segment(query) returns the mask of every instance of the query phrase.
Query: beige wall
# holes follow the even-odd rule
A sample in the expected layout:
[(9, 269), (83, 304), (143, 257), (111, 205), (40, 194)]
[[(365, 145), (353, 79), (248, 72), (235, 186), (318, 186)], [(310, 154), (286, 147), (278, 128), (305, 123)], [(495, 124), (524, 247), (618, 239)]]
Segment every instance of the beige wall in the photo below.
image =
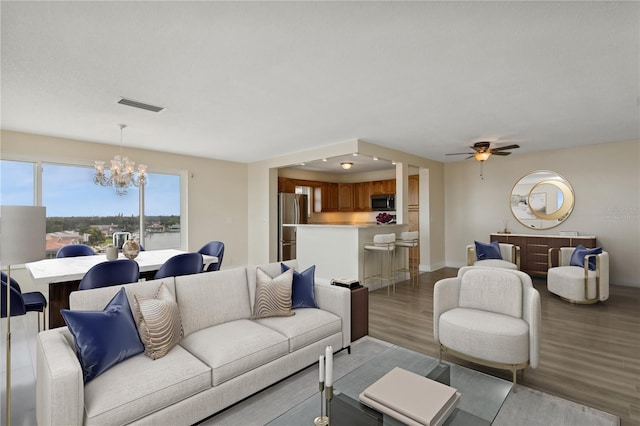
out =
[[(508, 227), (513, 233), (544, 234), (557, 234), (561, 231), (578, 231), (580, 235), (594, 235), (601, 246), (610, 253), (611, 282), (615, 284), (640, 287), (640, 141), (599, 144), (530, 154), (514, 154), (508, 157), (491, 157), (484, 165), (484, 180), (480, 180), (480, 163), (470, 160), (445, 164), (446, 266), (460, 267), (465, 263), (465, 246), (475, 240), (488, 241), (490, 233), (498, 231), (504, 219), (508, 220)], [(557, 227), (547, 230), (534, 230), (524, 227), (512, 216), (509, 206), (509, 198), (513, 185), (523, 176), (535, 170), (549, 170), (559, 173), (568, 180), (574, 189), (576, 201), (574, 209), (569, 218)]]
[[(247, 264), (247, 190), (248, 168), (247, 164), (208, 159), (129, 148), (125, 148), (125, 154), (135, 161), (147, 163), (150, 172), (185, 172), (187, 190), (185, 199), (186, 215), (186, 224), (182, 224), (186, 234), (186, 245), (182, 248), (191, 251), (196, 251), (208, 241), (217, 240), (225, 242), (225, 255), (222, 267)], [(85, 142), (81, 141), (6, 131), (2, 131), (0, 151), (3, 159), (18, 159), (49, 162), (57, 162), (81, 165), (93, 165), (93, 161), (99, 159), (107, 161), (120, 151), (118, 146)]]

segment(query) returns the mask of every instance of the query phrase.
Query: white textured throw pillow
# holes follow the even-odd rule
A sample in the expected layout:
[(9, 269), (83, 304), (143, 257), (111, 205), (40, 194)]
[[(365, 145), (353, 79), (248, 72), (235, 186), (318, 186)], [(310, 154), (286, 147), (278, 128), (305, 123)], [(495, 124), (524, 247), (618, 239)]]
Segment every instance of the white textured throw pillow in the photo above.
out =
[(255, 319), (278, 316), (290, 316), (296, 313), (291, 311), (293, 272), (293, 268), (273, 278), (260, 268), (256, 269), (256, 293), (252, 319)]
[(135, 295), (135, 299), (139, 316), (136, 320), (138, 326), (138, 330), (141, 340), (145, 347), (145, 354), (154, 360), (162, 357), (168, 353), (171, 348), (179, 343), (183, 336), (183, 332), (181, 320), (177, 304), (167, 287), (162, 284), (159, 288), (155, 298), (148, 298)]

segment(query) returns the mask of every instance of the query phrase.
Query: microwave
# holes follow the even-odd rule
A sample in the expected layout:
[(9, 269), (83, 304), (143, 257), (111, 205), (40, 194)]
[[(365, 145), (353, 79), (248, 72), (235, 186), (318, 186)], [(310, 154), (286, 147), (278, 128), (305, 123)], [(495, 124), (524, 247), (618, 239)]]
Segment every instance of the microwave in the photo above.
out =
[(371, 211), (391, 211), (395, 210), (395, 194), (377, 194), (375, 195), (371, 195)]

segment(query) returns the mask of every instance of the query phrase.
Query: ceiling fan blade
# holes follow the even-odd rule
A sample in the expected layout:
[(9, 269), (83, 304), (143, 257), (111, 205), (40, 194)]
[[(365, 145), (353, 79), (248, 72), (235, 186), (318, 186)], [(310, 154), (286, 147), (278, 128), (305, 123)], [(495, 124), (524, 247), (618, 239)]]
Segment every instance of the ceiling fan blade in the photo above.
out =
[(447, 155), (473, 155), (473, 153), (447, 153), (449, 154), (444, 154)]
[(490, 150), (492, 153), (505, 150), (516, 149), (520, 147), (520, 146), (516, 144), (512, 144), (514, 145), (511, 145), (499, 147), (494, 148)]
[(502, 156), (506, 156), (511, 154), (511, 152), (504, 152), (500, 151), (496, 152), (494, 151), (493, 150), (492, 155)]
[(474, 158), (474, 155), (470, 155), (470, 156), (465, 158), (465, 160), (468, 159)]

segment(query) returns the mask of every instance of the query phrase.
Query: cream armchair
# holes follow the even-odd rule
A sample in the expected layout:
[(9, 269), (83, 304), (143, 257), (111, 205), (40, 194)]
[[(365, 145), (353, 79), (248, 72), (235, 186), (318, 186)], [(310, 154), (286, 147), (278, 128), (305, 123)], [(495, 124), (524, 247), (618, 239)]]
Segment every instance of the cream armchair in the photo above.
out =
[(475, 245), (467, 245), (467, 266), (482, 266), (502, 268), (520, 270), (520, 247), (513, 244), (503, 243), (499, 243), (500, 251), (502, 259), (493, 259), (477, 260)]
[[(606, 301), (609, 297), (609, 252), (603, 251), (599, 254), (591, 254), (584, 256), (581, 262), (582, 266), (571, 266), (571, 259), (576, 248), (572, 247), (563, 247), (558, 249), (550, 249), (548, 256), (549, 267), (547, 277), (547, 287), (549, 291), (572, 303), (583, 304), (592, 304), (601, 301)], [(558, 266), (552, 266), (553, 252), (559, 249)], [(595, 258), (595, 268), (591, 271), (589, 264), (590, 258), (592, 265)]]
[(516, 372), (527, 367), (537, 368), (539, 361), (540, 333), (541, 326), (540, 299), (538, 291), (534, 288), (530, 277), (524, 272), (498, 268), (474, 267), (464, 267), (459, 270), (457, 277), (442, 279), (434, 285), (434, 316), (433, 327), (434, 337), (439, 346), (440, 359), (445, 352), (476, 363), (492, 367), (511, 370), (513, 378), (513, 389), (516, 390)]

